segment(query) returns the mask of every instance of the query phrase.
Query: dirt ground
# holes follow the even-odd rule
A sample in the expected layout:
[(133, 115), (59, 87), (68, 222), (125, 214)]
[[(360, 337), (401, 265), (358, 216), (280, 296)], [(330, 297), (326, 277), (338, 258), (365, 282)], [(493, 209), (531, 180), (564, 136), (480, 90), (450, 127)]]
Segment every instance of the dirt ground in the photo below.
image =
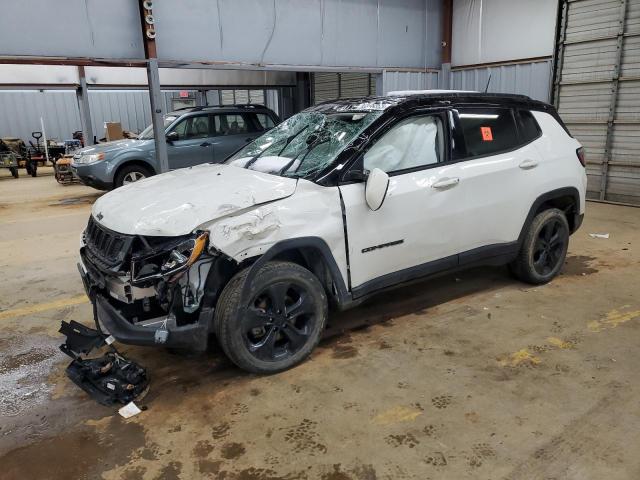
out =
[[(91, 324), (90, 310), (76, 268), (77, 242), (98, 192), (80, 185), (59, 186), (44, 168), (39, 177), (14, 180), (0, 170), (0, 477), (4, 479), (189, 479), (206, 478), (240, 480), (312, 479), (335, 480), (410, 479), (640, 479), (640, 209), (590, 203), (583, 227), (572, 238), (564, 273), (551, 284), (534, 288), (511, 279), (505, 268), (483, 268), (448, 276), (388, 292), (349, 312), (332, 314), (327, 337), (307, 363), (274, 377), (249, 375), (232, 366), (218, 350), (190, 358), (157, 349), (123, 347), (123, 351), (147, 367), (153, 383), (142, 404), (148, 409), (128, 421), (93, 401), (68, 380), (63, 372), (69, 360), (58, 350), (60, 321), (73, 319)], [(610, 239), (591, 238), (588, 233), (610, 233)]]

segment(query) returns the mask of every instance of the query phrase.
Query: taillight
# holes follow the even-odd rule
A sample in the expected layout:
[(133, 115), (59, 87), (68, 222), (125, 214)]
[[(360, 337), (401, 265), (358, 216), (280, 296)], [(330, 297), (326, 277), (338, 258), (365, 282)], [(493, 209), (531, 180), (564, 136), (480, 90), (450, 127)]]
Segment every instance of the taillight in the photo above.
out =
[(583, 167), (586, 167), (586, 163), (585, 152), (583, 147), (581, 147), (576, 150), (576, 153), (579, 161)]

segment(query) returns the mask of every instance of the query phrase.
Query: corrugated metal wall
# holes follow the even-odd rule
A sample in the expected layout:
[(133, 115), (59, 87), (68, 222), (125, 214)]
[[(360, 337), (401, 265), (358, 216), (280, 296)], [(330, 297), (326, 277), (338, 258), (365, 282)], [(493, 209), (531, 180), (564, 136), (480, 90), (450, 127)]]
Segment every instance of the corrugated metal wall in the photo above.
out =
[[(62, 140), (71, 138), (73, 132), (81, 129), (79, 114), (75, 91), (69, 90), (15, 90), (0, 90), (0, 137), (17, 137), (27, 141), (31, 138), (31, 132), (41, 130), (39, 117), (43, 117), (48, 138)], [(89, 89), (89, 101), (94, 134), (99, 138), (104, 137), (104, 123), (113, 121), (122, 123), (123, 129), (138, 133), (151, 123), (149, 95), (147, 90), (119, 89), (111, 89), (105, 90)], [(267, 104), (278, 113), (278, 89), (267, 89), (268, 94), (265, 100), (265, 89), (242, 90), (238, 89), (235, 100), (228, 103), (245, 103), (249, 100), (253, 103)], [(180, 92), (186, 91), (190, 98), (198, 98), (196, 90), (169, 90), (163, 91), (167, 111), (173, 110), (172, 98), (180, 98)], [(209, 90), (206, 95), (210, 105), (218, 104), (218, 90)], [(232, 100), (234, 90), (221, 90), (225, 92), (231, 92)]]
[(390, 91), (405, 90), (414, 90), (437, 89), (439, 83), (438, 72), (393, 71), (389, 70), (384, 70), (382, 79), (384, 95)]
[(21, 138), (25, 141), (32, 140), (31, 132), (41, 130), (40, 117), (44, 118), (47, 137), (70, 138), (73, 131), (80, 129), (80, 121), (75, 92), (71, 91), (55, 90), (38, 91), (6, 90), (0, 92), (0, 137), (16, 137)]
[(586, 147), (588, 183), (588, 195), (592, 198), (627, 203), (640, 204), (640, 0), (564, 0), (557, 60), (554, 100), (562, 117), (573, 134)]
[(552, 60), (548, 59), (539, 61), (473, 68), (451, 69), (451, 88), (458, 90), (484, 91), (486, 87), (490, 75), (491, 77), (488, 90), (490, 92), (525, 94), (535, 99), (548, 102), (550, 100), (551, 68)]

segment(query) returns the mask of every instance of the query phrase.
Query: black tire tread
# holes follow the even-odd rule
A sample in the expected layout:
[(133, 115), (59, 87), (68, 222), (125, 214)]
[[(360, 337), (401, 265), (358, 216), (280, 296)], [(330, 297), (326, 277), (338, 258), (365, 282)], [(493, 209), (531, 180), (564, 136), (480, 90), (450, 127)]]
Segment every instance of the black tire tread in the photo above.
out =
[[(230, 328), (238, 316), (242, 292), (250, 267), (239, 272), (227, 283), (220, 296), (214, 316), (214, 331), (219, 344), (227, 357), (235, 364), (242, 369), (253, 373), (266, 374), (274, 373), (291, 368), (305, 359), (303, 358), (294, 364), (282, 369), (265, 369), (248, 362), (232, 348)], [(315, 277), (310, 271), (295, 263), (283, 261), (272, 261), (265, 264), (255, 276), (268, 276), (278, 273), (284, 269), (292, 269), (300, 271)], [(324, 331), (327, 316), (326, 295), (320, 282), (316, 279), (320, 290), (325, 301), (325, 315), (321, 320), (320, 332)], [(322, 335), (318, 335), (314, 340), (309, 352), (313, 351), (319, 342)]]
[(517, 257), (509, 266), (512, 273), (515, 277), (524, 282), (536, 285), (545, 284), (552, 280), (558, 272), (547, 278), (542, 277), (534, 270), (533, 266), (530, 262), (530, 251), (535, 241), (535, 238), (538, 233), (540, 226), (554, 216), (560, 216), (563, 220), (568, 233), (569, 227), (565, 213), (556, 208), (551, 208), (539, 212), (534, 218), (528, 228), (520, 250)]

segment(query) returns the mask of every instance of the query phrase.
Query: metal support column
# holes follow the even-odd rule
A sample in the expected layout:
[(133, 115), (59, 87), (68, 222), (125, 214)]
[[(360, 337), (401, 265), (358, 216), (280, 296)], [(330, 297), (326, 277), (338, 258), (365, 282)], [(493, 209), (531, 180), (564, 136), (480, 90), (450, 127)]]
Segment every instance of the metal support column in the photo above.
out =
[(168, 156), (164, 125), (164, 99), (161, 92), (159, 76), (158, 63), (156, 58), (149, 58), (147, 66), (147, 72), (151, 109), (151, 113), (154, 135), (156, 157), (159, 162), (161, 172), (165, 172), (169, 171)]
[(554, 60), (553, 70), (555, 73), (555, 77), (553, 80), (553, 88), (551, 89), (553, 98), (553, 103), (557, 110), (559, 105), (560, 89), (562, 78), (562, 71), (564, 60), (564, 56), (566, 37), (569, 9), (569, 4), (567, 0), (563, 0), (561, 8), (560, 29), (558, 37), (557, 48), (557, 53)]
[(155, 40), (157, 35), (153, 13), (153, 2), (146, 0), (138, 0), (139, 6), (141, 31), (145, 53), (147, 74), (155, 147), (155, 154), (160, 166), (160, 173), (169, 172), (168, 156), (164, 125), (165, 102), (161, 92), (156, 46)]
[(81, 126), (83, 134), (84, 146), (89, 146), (94, 144), (94, 136), (92, 126), (88, 96), (88, 92), (85, 74), (84, 66), (78, 66), (79, 85), (76, 90), (76, 96), (78, 104)]
[(616, 42), (616, 58), (613, 72), (607, 123), (607, 127), (603, 160), (601, 174), (600, 200), (605, 200), (608, 183), (608, 177), (609, 163), (612, 157), (612, 141), (614, 125), (616, 114), (620, 72), (627, 10), (627, 0), (620, 0), (620, 4), (619, 25)]

